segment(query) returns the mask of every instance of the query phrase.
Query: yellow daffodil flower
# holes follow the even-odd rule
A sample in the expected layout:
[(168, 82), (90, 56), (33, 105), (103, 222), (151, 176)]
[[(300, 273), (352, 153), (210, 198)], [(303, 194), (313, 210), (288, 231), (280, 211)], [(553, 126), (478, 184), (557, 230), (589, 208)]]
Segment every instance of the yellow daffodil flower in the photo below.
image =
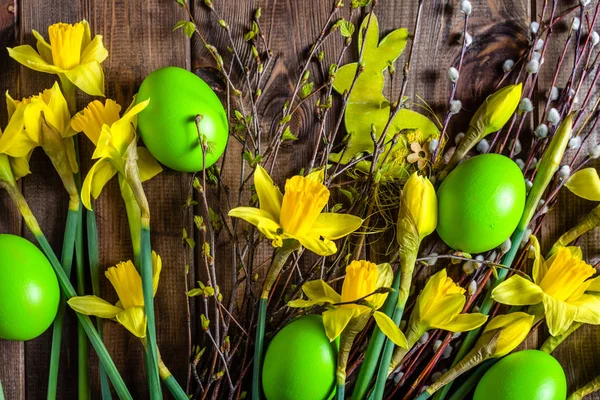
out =
[(97, 35), (92, 39), (89, 24), (84, 20), (75, 24), (56, 23), (48, 27), (49, 43), (43, 38), (41, 34), (34, 30), (32, 32), (37, 40), (37, 51), (27, 44), (13, 48), (8, 48), (9, 55), (23, 65), (36, 71), (54, 74), (58, 74), (62, 81), (66, 79), (86, 93), (95, 96), (104, 96), (104, 74), (100, 64), (108, 57), (108, 52), (103, 44), (101, 35)]
[(432, 183), (426, 177), (420, 176), (416, 171), (410, 177), (404, 186), (402, 194), (403, 202), (407, 207), (414, 220), (419, 236), (421, 240), (436, 230), (437, 223), (437, 215), (438, 211), (437, 202), (437, 197)]
[(417, 298), (415, 307), (410, 317), (407, 330), (408, 349), (397, 348), (394, 352), (389, 372), (393, 372), (412, 346), (416, 343), (423, 334), (432, 329), (440, 329), (455, 332), (466, 332), (482, 326), (487, 320), (487, 316), (480, 313), (462, 314), (466, 302), (465, 289), (456, 284), (447, 274), (446, 269), (443, 269), (430, 278)]
[(587, 200), (596, 201), (600, 201), (600, 178), (596, 169), (594, 168), (585, 168), (572, 175), (567, 181), (565, 185), (568, 189), (576, 195)]
[(484, 135), (498, 131), (506, 124), (517, 108), (521, 99), (522, 89), (522, 84), (505, 86), (489, 96), (479, 108), (472, 118), (470, 124), (473, 127), (477, 127), (484, 130)]
[(305, 247), (318, 255), (325, 256), (337, 253), (337, 248), (333, 240), (341, 238), (357, 230), (362, 225), (362, 219), (352, 215), (322, 212), (330, 197), (330, 193), (327, 187), (323, 184), (324, 174), (323, 170), (316, 171), (306, 176), (294, 176), (286, 181), (285, 194), (282, 194), (269, 175), (261, 166), (257, 166), (254, 176), (254, 184), (258, 196), (260, 208), (246, 207), (240, 207), (233, 209), (229, 212), (230, 216), (242, 219), (257, 227), (259, 231), (272, 241), (273, 247), (281, 247), (284, 239), (295, 239)]
[[(91, 295), (75, 297), (68, 300), (70, 307), (79, 313), (97, 317), (115, 320), (123, 326), (138, 338), (146, 338), (146, 316), (144, 312), (144, 302), (142, 288), (142, 281), (140, 275), (131, 261), (126, 261), (108, 269), (105, 274), (117, 293), (119, 301), (114, 305), (96, 296)], [(155, 295), (158, 288), (160, 273), (162, 269), (162, 260), (153, 250), (152, 254), (153, 264), (153, 289)]]
[(424, 288), (418, 296), (415, 308), (411, 315), (409, 326), (416, 326), (421, 335), (426, 331), (432, 329), (440, 329), (455, 332), (463, 332), (472, 330), (481, 326), (486, 322), (487, 316), (480, 313), (464, 314), (462, 312), (466, 302), (465, 289), (456, 284), (447, 274), (446, 269), (442, 269), (428, 280)]
[(517, 347), (526, 339), (532, 327), (535, 317), (523, 312), (515, 312), (509, 314), (496, 316), (487, 324), (478, 342), (474, 347), (476, 348), (489, 343), (494, 343), (492, 347), (491, 358), (501, 358), (513, 351)]
[(387, 291), (381, 289), (390, 287), (393, 277), (393, 273), (390, 264), (377, 264), (362, 260), (360, 261), (352, 261), (347, 267), (341, 295), (322, 280), (310, 281), (303, 285), (302, 290), (309, 300), (300, 299), (289, 302), (288, 307), (309, 307), (315, 305), (325, 305), (329, 308), (323, 312), (323, 320), (327, 336), (333, 342), (344, 330), (353, 318), (357, 318), (366, 315), (373, 315), (378, 326), (397, 346), (407, 347), (406, 339), (394, 322), (384, 313), (377, 311), (384, 303), (388, 295)]
[(6, 97), (10, 119), (7, 127), (0, 140), (0, 152), (20, 160), (16, 165), (17, 177), (29, 173), (28, 160), (36, 147), (41, 147), (51, 160), (63, 183), (70, 196), (70, 209), (77, 210), (79, 206), (79, 195), (73, 175), (78, 169), (73, 137), (76, 133), (71, 127), (70, 122), (71, 118), (67, 104), (58, 84), (56, 82), (52, 87), (37, 95), (32, 96), (19, 101), (13, 99), (7, 92)]
[(136, 133), (137, 121), (137, 114), (147, 106), (149, 100), (136, 104), (135, 99), (123, 116), (119, 117), (120, 107), (115, 101), (108, 99), (104, 104), (99, 101), (94, 101), (74, 117), (71, 124), (74, 130), (79, 132), (83, 131), (88, 138), (97, 146), (91, 158), (99, 160), (92, 166), (84, 181), (81, 194), (82, 201), (86, 208), (91, 209), (91, 196), (97, 198), (106, 184), (115, 174), (119, 173), (125, 177), (134, 179), (128, 169), (129, 161), (136, 157), (141, 183), (159, 174), (163, 169), (146, 148), (142, 147), (136, 147), (137, 139)]
[(600, 296), (596, 294), (586, 293), (600, 285), (598, 278), (592, 280), (588, 279), (596, 273), (595, 269), (582, 260), (581, 250), (576, 247), (560, 247), (556, 253), (547, 260), (542, 260), (537, 239), (532, 236), (533, 248), (535, 256), (532, 274), (533, 282), (518, 275), (514, 275), (494, 289), (492, 296), (499, 303), (518, 306), (542, 304), (551, 336), (557, 336), (563, 334), (575, 322), (587, 323), (596, 325), (600, 323)]
[[(16, 181), (17, 180), (31, 173), (29, 166), (29, 161), (30, 155), (23, 157), (17, 158), (11, 157), (4, 153), (0, 153), (0, 158), (4, 158), (0, 162), (0, 181), (8, 183), (12, 181), (13, 177)], [(0, 128), (0, 142), (2, 139), (3, 134)], [(4, 168), (7, 171), (3, 171)]]

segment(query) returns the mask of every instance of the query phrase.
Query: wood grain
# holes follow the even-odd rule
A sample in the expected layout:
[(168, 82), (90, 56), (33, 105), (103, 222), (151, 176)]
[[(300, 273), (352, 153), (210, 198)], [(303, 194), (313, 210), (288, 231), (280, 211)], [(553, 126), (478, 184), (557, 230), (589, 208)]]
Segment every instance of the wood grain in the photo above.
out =
[[(0, 72), (0, 87), (8, 89), (13, 93), (18, 90), (17, 75), (18, 66), (9, 58), (5, 47), (15, 45), (17, 37), (17, 16), (16, 1), (10, 0), (2, 0), (0, 4)], [(0, 356), (3, 361), (0, 367), (0, 379), (8, 400), (25, 398), (25, 376), (24, 367), (25, 347), (23, 342), (5, 341), (0, 339)], [(11, 201), (3, 192), (0, 196), (0, 233), (21, 235), (22, 227), (20, 215), (12, 205)], [(4, 96), (0, 96), (0, 126), (5, 127), (7, 122), (6, 105)]]
[[(19, 0), (17, 10), (20, 22), (8, 7), (16, 0), (0, 0), (0, 87), (22, 96), (34, 94), (51, 84), (54, 78), (15, 65), (7, 56), (4, 47), (21, 43), (33, 43), (31, 28), (45, 33), (48, 25), (57, 21), (74, 22), (82, 18), (89, 19), (93, 32), (103, 35), (110, 56), (105, 63), (107, 95), (126, 108), (147, 73), (162, 66), (175, 65), (193, 70), (210, 83), (220, 95), (224, 95), (224, 85), (216, 73), (211, 58), (197, 40), (188, 41), (181, 31), (172, 33), (171, 28), (186, 15), (174, 0), (152, 0), (146, 1), (108, 0)], [(309, 46), (318, 35), (333, 3), (329, 0), (312, 1), (309, 8), (303, 0), (242, 0), (238, 1), (213, 1), (222, 18), (230, 25), (238, 47), (248, 54), (251, 48), (241, 39), (256, 7), (263, 8), (262, 26), (268, 33), (268, 40), (276, 58), (259, 110), (264, 122), (262, 127), (267, 133), (272, 127), (267, 121), (277, 121), (285, 102), (291, 95)], [(183, 219), (181, 210), (187, 196), (190, 176), (170, 171), (165, 172), (144, 185), (151, 205), (153, 248), (162, 256), (164, 267), (156, 300), (159, 344), (164, 360), (180, 383), (186, 383), (188, 352), (184, 285), (185, 279), (181, 232), (191, 221)], [(474, 0), (469, 29), (474, 41), (467, 51), (456, 98), (463, 100), (463, 110), (451, 125), (450, 133), (454, 135), (466, 127), (469, 117), (502, 74), (501, 64), (508, 58), (517, 59), (529, 42), (528, 23), (540, 10), (544, 0)], [(462, 19), (458, 0), (433, 0), (424, 6), (421, 36), (416, 49), (407, 93), (409, 101), (418, 102), (420, 97), (443, 119), (450, 88), (445, 71), (459, 60)], [(8, 399), (37, 399), (45, 397), (50, 337), (47, 333), (40, 338), (24, 344), (0, 341), (0, 376)], [(57, 177), (42, 151), (36, 151), (32, 163), (32, 175), (23, 180), (23, 189), (55, 249), (60, 250), (67, 199)], [(107, 186), (96, 204), (99, 229), (102, 270), (132, 257), (127, 221), (116, 181)], [(600, 331), (598, 327), (584, 327), (569, 339), (554, 353), (567, 372), (569, 389), (574, 389), (592, 378), (600, 368)], [(117, 324), (106, 323), (104, 332), (108, 348), (135, 398), (147, 398), (142, 350), (138, 341)], [(292, 130), (301, 140), (282, 148), (274, 179), (280, 186), (309, 162), (315, 138), (315, 118), (311, 102), (306, 102), (291, 123)], [(541, 234), (544, 249), (595, 205), (565, 192), (545, 222)], [(59, 398), (76, 398), (76, 325), (72, 314), (68, 321), (62, 356)], [(382, 35), (398, 27), (414, 28), (415, 2), (380, 0), (377, 10)], [(222, 231), (217, 240), (218, 281), (226, 299), (235, 281), (236, 275), (226, 234)], [(229, 43), (225, 32), (199, 0), (191, 0), (192, 9), (209, 41), (224, 53)], [(240, 146), (231, 139), (223, 172), (225, 183), (232, 188), (232, 205), (240, 177), (239, 158)], [(0, 232), (24, 234), (20, 219), (4, 194), (0, 197)], [(539, 77), (537, 96), (541, 98), (550, 84), (555, 61), (561, 49), (557, 44), (549, 49)], [(598, 232), (587, 235), (580, 241), (592, 263), (600, 254), (600, 237)], [(343, 39), (337, 35), (325, 43), (325, 67), (335, 60)], [(188, 279), (192, 286), (197, 279), (206, 280), (205, 267), (196, 253)], [(80, 144), (83, 172), (91, 166), (92, 145), (83, 137)], [(271, 248), (264, 245), (259, 253), (253, 273), (265, 273), (261, 263), (271, 256)], [(400, 72), (386, 88), (387, 95), (392, 99), (399, 94), (401, 77)], [(97, 359), (91, 350), (93, 395), (98, 398)], [(106, 280), (102, 278), (102, 295), (109, 301), (116, 301), (116, 295)], [(526, 347), (537, 347), (547, 337), (545, 330), (527, 340)], [(354, 43), (345, 61), (356, 60), (358, 52)], [(320, 76), (320, 67), (311, 64), (311, 74)], [(82, 95), (79, 100), (80, 109), (91, 99)], [(537, 109), (528, 126), (542, 118)], [(570, 0), (560, 4), (564, 10), (577, 2)], [(0, 127), (6, 123), (5, 111), (0, 111)], [(203, 335), (196, 335), (193, 344), (202, 344)], [(301, 265), (305, 270), (312, 261), (308, 258)], [(398, 71), (402, 70), (403, 57), (397, 64)], [(436, 271), (428, 267), (425, 276)], [(4, 102), (0, 99), (0, 110), (4, 110)], [(591, 144), (599, 142), (596, 134)], [(598, 393), (589, 399), (600, 399)]]

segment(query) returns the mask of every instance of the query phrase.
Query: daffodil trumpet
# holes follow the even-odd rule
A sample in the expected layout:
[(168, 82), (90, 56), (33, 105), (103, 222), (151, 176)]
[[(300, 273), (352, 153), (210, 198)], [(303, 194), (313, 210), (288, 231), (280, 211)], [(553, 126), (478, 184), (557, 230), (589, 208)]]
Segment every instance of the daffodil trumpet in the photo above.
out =
[[(559, 168), (571, 137), (573, 126), (573, 115), (571, 114), (562, 121), (550, 142), (539, 163), (532, 187), (528, 195), (522, 217), (515, 231), (511, 237), (511, 247), (508, 253), (504, 255), (501, 264), (507, 267), (511, 267), (527, 228), (536, 211), (542, 196)], [(509, 269), (500, 269), (496, 278), (488, 290), (480, 307), (480, 312), (486, 315), (490, 312), (493, 302), (492, 291), (505, 280)], [(453, 366), (457, 364), (471, 349), (479, 333), (479, 329), (475, 329), (467, 334), (453, 361)], [(435, 397), (435, 400), (443, 400), (451, 387), (452, 383), (445, 386)]]
[[(399, 246), (399, 257), (400, 267), (398, 273), (401, 277), (399, 281), (399, 292), (396, 304), (391, 319), (396, 325), (400, 323), (411, 288), (414, 268), (421, 241), (427, 236), (434, 232), (437, 225), (437, 199), (434, 187), (428, 178), (420, 176), (416, 171), (409, 178), (405, 184), (400, 199), (400, 207), (397, 226), (397, 239)], [(382, 398), (394, 349), (394, 343), (388, 339), (385, 344), (378, 368), (377, 377), (373, 394), (375, 399)], [(361, 398), (365, 394), (372, 375), (364, 374), (364, 381), (357, 382), (358, 391), (356, 398)]]
[(390, 288), (393, 278), (393, 273), (390, 265), (386, 263), (377, 265), (367, 261), (353, 261), (347, 266), (341, 296), (323, 280), (311, 281), (303, 285), (302, 290), (309, 300), (301, 299), (291, 301), (287, 306), (294, 307), (310, 307), (316, 305), (326, 306), (326, 310), (323, 314), (323, 321), (326, 334), (331, 342), (340, 336), (340, 348), (338, 354), (338, 362), (336, 371), (337, 383), (337, 399), (343, 399), (345, 392), (346, 370), (351, 348), (357, 334), (363, 330), (371, 317), (375, 319), (376, 324), (385, 335), (395, 344), (402, 347), (407, 347), (406, 339), (396, 324), (385, 314), (378, 310), (382, 307), (390, 291), (394, 290)]
[[(40, 245), (41, 248), (48, 258), (53, 269), (57, 276), (62, 292), (67, 299), (77, 296), (76, 292), (58, 259), (40, 228), (38, 223), (30, 208), (17, 185), (10, 163), (8, 156), (5, 154), (0, 154), (0, 186), (6, 190), (24, 219), (25, 223)], [(110, 379), (116, 392), (121, 399), (133, 399), (99, 335), (89, 317), (77, 313), (79, 322), (83, 328), (96, 352)]]
[(415, 400), (425, 400), (429, 398), (439, 390), (463, 374), (487, 360), (499, 358), (503, 357), (511, 352), (528, 336), (534, 321), (535, 317), (531, 315), (521, 312), (510, 313), (512, 314), (501, 315), (494, 318), (486, 325), (481, 336), (469, 353), (448, 371), (419, 395)]
[[(149, 353), (149, 346), (147, 325), (148, 321), (144, 306), (145, 302), (143, 291), (143, 280), (132, 261), (126, 261), (108, 269), (105, 274), (119, 297), (119, 301), (114, 305), (96, 296), (80, 296), (69, 299), (69, 304), (76, 312), (87, 315), (114, 320), (120, 324), (140, 340), (147, 354)], [(165, 383), (175, 398), (179, 400), (183, 400), (188, 398), (184, 391), (175, 380), (170, 372), (163, 362), (157, 349), (158, 368), (160, 377)], [(162, 265), (162, 260), (158, 254), (151, 252), (151, 289), (153, 297), (157, 293)]]

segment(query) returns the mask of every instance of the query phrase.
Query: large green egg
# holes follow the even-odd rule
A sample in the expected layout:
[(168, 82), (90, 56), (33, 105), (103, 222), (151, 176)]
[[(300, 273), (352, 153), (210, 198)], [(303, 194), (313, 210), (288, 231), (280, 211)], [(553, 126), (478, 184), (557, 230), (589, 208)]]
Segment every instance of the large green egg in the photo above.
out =
[(547, 353), (536, 350), (526, 350), (511, 354), (501, 360), (486, 372), (480, 381), (475, 391), (473, 400), (565, 400), (567, 393), (567, 389), (565, 373), (557, 360)]
[(262, 379), (264, 393), (267, 400), (327, 400), (333, 392), (335, 385), (335, 373), (337, 353), (335, 342), (331, 344), (326, 335), (321, 316), (315, 315), (307, 315), (299, 318), (291, 322), (275, 335), (269, 345), (264, 359)]
[(42, 252), (34, 244), (16, 235), (0, 234), (0, 339), (25, 341), (32, 339), (42, 334), (52, 323), (57, 313), (60, 293), (57, 278), (49, 262)]
[(469, 253), (481, 253), (492, 249), (508, 239), (515, 229), (523, 213), (526, 196), (526, 189), (523, 175), (516, 163), (504, 156), (497, 154), (483, 154), (469, 159), (450, 172), (437, 191), (439, 212), (437, 231), (442, 240), (451, 248)]
[(204, 169), (203, 156), (196, 124), (196, 116), (201, 114), (200, 131), (208, 140), (208, 148), (206, 156), (206, 168), (212, 165), (223, 155), (228, 139), (228, 125), (226, 113), (218, 97), (204, 81), (191, 72), (177, 67), (166, 67), (154, 71), (145, 78), (139, 90), (137, 98), (138, 102), (150, 99), (148, 106), (138, 116), (138, 129), (145, 145), (154, 157), (163, 164), (172, 169), (184, 172), (196, 172)]

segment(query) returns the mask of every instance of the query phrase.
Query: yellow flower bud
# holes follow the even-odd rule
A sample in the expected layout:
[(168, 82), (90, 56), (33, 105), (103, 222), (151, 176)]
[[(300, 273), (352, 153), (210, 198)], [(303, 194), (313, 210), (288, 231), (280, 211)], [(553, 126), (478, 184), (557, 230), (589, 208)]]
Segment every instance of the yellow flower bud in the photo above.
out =
[(473, 117), (470, 123), (471, 127), (483, 128), (483, 136), (500, 130), (508, 121), (515, 111), (519, 104), (522, 92), (522, 83), (515, 85), (509, 85), (499, 90), (487, 97), (483, 104), (479, 108)]
[(481, 337), (475, 347), (476, 348), (486, 346), (494, 342), (491, 358), (499, 358), (504, 356), (511, 352), (525, 340), (531, 330), (534, 320), (534, 316), (521, 312), (515, 312), (508, 314), (498, 316), (494, 318), (487, 324)]
[(435, 231), (437, 223), (437, 199), (434, 187), (430, 181), (425, 177), (419, 176), (416, 172), (407, 180), (402, 193), (403, 201), (413, 218), (421, 240), (428, 235)]

